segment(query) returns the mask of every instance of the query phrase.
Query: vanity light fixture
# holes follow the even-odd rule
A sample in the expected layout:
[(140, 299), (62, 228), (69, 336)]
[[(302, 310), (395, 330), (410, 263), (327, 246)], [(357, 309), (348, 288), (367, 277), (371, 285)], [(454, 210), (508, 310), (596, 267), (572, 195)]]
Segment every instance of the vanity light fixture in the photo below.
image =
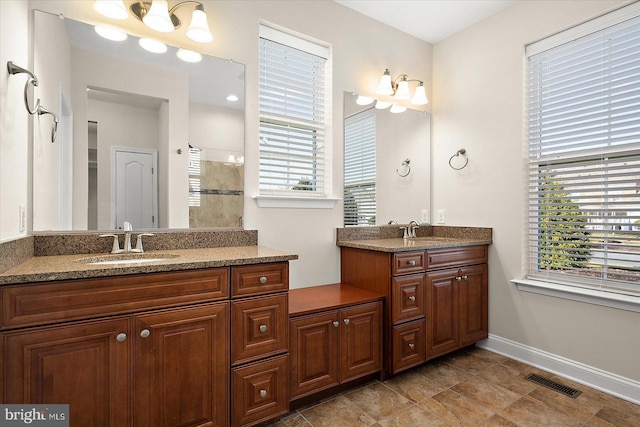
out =
[(380, 110), (388, 108), (393, 105), (392, 104), (391, 102), (390, 102), (378, 100), (376, 102), (375, 108)]
[(358, 95), (357, 99), (356, 100), (356, 104), (361, 106), (368, 105), (374, 102), (374, 100), (373, 98), (361, 95)]
[(192, 63), (196, 63), (201, 61), (202, 60), (202, 56), (200, 53), (193, 51), (185, 49), (180, 48), (176, 53), (176, 56), (180, 59), (186, 62)]
[(390, 109), (390, 112), (396, 114), (405, 112), (407, 109), (407, 107), (398, 105), (397, 104), (393, 104)]
[(232, 102), (237, 102), (239, 100), (238, 96), (234, 95), (235, 94), (231, 94), (225, 97), (226, 100)]
[(129, 15), (127, 10), (122, 0), (96, 0), (93, 5), (94, 9), (102, 15), (111, 18), (111, 19), (122, 20), (126, 19)]
[[(170, 8), (167, 0), (152, 0), (149, 2), (138, 0), (131, 5), (130, 10), (132, 14), (150, 28), (156, 31), (167, 33), (172, 32), (181, 26), (181, 22), (174, 12), (179, 8), (186, 5), (195, 4), (190, 24), (186, 32), (186, 36), (191, 40), (200, 43), (207, 43), (213, 40), (213, 36), (210, 30), (203, 4), (197, 1), (193, 1), (189, 0), (180, 2)], [(97, 6), (94, 2), (94, 7), (101, 13)], [(105, 1), (107, 0), (96, 0), (96, 3)]]
[[(401, 74), (392, 81), (389, 69), (385, 69), (377, 89), (377, 93), (382, 95), (391, 96), (400, 100), (409, 100), (411, 97), (411, 103), (415, 105), (424, 105), (428, 103), (424, 86), (423, 81), (415, 79), (409, 79), (407, 74)], [(409, 89), (409, 82), (415, 82), (419, 82), (412, 98)]]
[(95, 26), (95, 30), (97, 34), (106, 39), (113, 41), (124, 41), (128, 37), (126, 33), (114, 27), (97, 25), (99, 26)]
[(155, 53), (164, 53), (168, 50), (167, 45), (155, 39), (145, 38), (139, 38), (139, 45), (144, 49), (150, 52)]

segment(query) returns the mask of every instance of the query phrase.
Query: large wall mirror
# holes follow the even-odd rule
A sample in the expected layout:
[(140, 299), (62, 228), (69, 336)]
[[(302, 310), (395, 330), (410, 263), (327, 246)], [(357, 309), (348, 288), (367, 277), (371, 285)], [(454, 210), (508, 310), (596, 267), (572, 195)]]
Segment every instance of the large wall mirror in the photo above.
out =
[(344, 164), (344, 226), (384, 225), (393, 220), (399, 223), (407, 223), (413, 220), (420, 222), (426, 212), (430, 210), (430, 113), (409, 109), (399, 112), (392, 112), (388, 105), (385, 109), (376, 108), (378, 100), (362, 97), (350, 92), (344, 92)]
[(165, 53), (152, 53), (141, 48), (138, 37), (129, 35), (125, 41), (110, 41), (99, 36), (93, 26), (35, 10), (34, 51), (34, 70), (40, 81), (37, 96), (49, 105), (57, 104), (60, 118), (59, 133), (53, 145), (48, 138), (49, 124), (37, 118), (34, 124), (33, 174), (33, 230), (107, 230), (121, 227), (124, 220), (132, 223), (135, 229), (162, 228), (242, 227), (244, 190), (244, 65), (228, 60), (202, 55), (202, 61), (191, 63), (176, 58), (177, 49), (169, 45)]

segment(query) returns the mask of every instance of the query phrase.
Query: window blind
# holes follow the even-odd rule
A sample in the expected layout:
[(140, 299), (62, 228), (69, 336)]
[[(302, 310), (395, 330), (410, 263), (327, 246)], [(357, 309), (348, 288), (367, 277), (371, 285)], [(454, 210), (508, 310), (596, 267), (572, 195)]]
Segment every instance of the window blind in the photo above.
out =
[(528, 57), (527, 82), (529, 183), (528, 228), (530, 277), (584, 286), (595, 286), (604, 290), (640, 293), (640, 17), (630, 17), (624, 21)]
[[(265, 37), (277, 39), (278, 31), (268, 27), (263, 27), (269, 30), (261, 31), (259, 61), (260, 167), (259, 174), (260, 190), (262, 194), (295, 194), (307, 196), (325, 196), (324, 181), (325, 161), (324, 154), (325, 130), (325, 65), (329, 49), (321, 46), (327, 53), (325, 57), (278, 42)], [(288, 42), (296, 37), (284, 33), (280, 41)], [(303, 47), (311, 42), (301, 40)]]
[(201, 149), (193, 148), (189, 148), (189, 157), (188, 159), (189, 163), (188, 167), (189, 179), (189, 187), (188, 206), (192, 207), (196, 207), (200, 206), (201, 198)]
[(375, 115), (373, 109), (357, 114), (345, 120), (344, 131), (344, 222), (344, 226), (363, 225), (375, 225), (376, 213), (376, 160)]

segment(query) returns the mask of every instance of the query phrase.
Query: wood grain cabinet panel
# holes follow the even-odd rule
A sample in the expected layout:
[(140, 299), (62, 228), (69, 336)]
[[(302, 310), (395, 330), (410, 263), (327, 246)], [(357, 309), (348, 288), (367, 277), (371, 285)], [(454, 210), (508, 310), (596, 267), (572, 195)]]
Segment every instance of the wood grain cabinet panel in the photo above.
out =
[(424, 293), (425, 283), (425, 273), (394, 277), (392, 280), (392, 294), (391, 298), (392, 310), (392, 322), (395, 324), (406, 321), (418, 319), (425, 316), (425, 297)]
[(229, 302), (211, 304), (156, 312), (135, 317), (135, 377), (134, 426), (227, 426), (229, 406), (229, 342), (226, 338), (229, 328)]
[(232, 278), (231, 282), (232, 292), (232, 297), (238, 297), (264, 294), (288, 290), (289, 285), (288, 280), (288, 263), (275, 263), (232, 267)]
[(415, 321), (406, 323), (399, 325), (393, 327), (393, 374), (423, 363), (426, 359), (425, 352), (426, 348), (425, 321), (422, 319)]
[(418, 251), (414, 252), (402, 252), (393, 254), (392, 261), (392, 275), (398, 275), (414, 273), (424, 271), (426, 267), (425, 255), (425, 251)]
[(458, 294), (459, 300), (459, 337), (461, 346), (468, 345), (484, 339), (488, 338), (488, 270), (485, 264), (480, 266), (466, 267), (461, 269), (461, 276), (464, 279), (460, 281)]
[(379, 371), (382, 367), (382, 343), (381, 339), (382, 323), (382, 310), (381, 303), (377, 302), (340, 309), (341, 327), (340, 326), (341, 343), (340, 351), (341, 359), (340, 367), (341, 371), (341, 382), (362, 376), (366, 374)]
[(81, 322), (74, 324), (38, 328), (0, 334), (3, 362), (0, 401), (4, 403), (27, 404), (66, 403), (70, 405), (70, 426), (75, 427), (131, 426), (130, 364), (129, 359), (132, 342), (130, 317), (105, 320)]

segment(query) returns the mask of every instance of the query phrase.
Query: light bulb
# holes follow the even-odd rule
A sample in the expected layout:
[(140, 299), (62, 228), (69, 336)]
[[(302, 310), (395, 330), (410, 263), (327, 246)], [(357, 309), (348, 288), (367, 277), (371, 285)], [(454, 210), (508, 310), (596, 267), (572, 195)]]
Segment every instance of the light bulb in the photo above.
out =
[(394, 103), (391, 107), (390, 112), (395, 114), (405, 112), (407, 109), (407, 107), (402, 106), (395, 104)]
[(390, 73), (388, 69), (386, 69), (381, 78), (379, 85), (377, 89), (377, 93), (383, 95), (391, 95), (393, 94), (393, 90), (391, 82), (391, 78)]
[(225, 99), (231, 102), (237, 102), (239, 99), (236, 95), (230, 94)]
[(155, 53), (165, 53), (167, 50), (167, 45), (157, 40), (148, 38), (141, 38), (139, 41), (139, 45), (144, 49), (150, 52)]
[(419, 85), (416, 89), (413, 97), (411, 101), (412, 104), (417, 105), (424, 105), (428, 103), (428, 98), (427, 100), (425, 88), (422, 82)]
[(186, 36), (193, 41), (201, 43), (207, 43), (213, 40), (213, 37), (210, 31), (207, 20), (207, 16), (204, 10), (204, 5), (198, 5), (194, 10), (192, 14), (192, 19), (189, 27), (186, 32)]
[(378, 109), (384, 109), (388, 108), (393, 104), (390, 102), (382, 101), (378, 100), (376, 103), (375, 108)]
[(360, 95), (359, 95), (356, 100), (356, 104), (364, 106), (364, 105), (368, 105), (374, 102), (374, 99), (372, 98)]
[(177, 52), (176, 54), (178, 58), (186, 62), (195, 63), (199, 62), (202, 60), (202, 56), (200, 53), (180, 48)]
[(109, 18), (119, 20), (125, 20), (128, 16), (128, 12), (122, 0), (96, 0), (93, 6), (96, 11), (102, 15)]
[(407, 100), (410, 98), (409, 85), (407, 80), (405, 76), (398, 84), (398, 86), (397, 90), (395, 94), (395, 98), (402, 100)]
[(113, 27), (105, 26), (95, 26), (95, 30), (97, 34), (106, 39), (114, 41), (124, 41), (128, 37), (126, 33), (120, 30)]
[(159, 32), (171, 32), (175, 29), (168, 12), (168, 0), (153, 0), (150, 9), (143, 18), (143, 22), (152, 29)]

